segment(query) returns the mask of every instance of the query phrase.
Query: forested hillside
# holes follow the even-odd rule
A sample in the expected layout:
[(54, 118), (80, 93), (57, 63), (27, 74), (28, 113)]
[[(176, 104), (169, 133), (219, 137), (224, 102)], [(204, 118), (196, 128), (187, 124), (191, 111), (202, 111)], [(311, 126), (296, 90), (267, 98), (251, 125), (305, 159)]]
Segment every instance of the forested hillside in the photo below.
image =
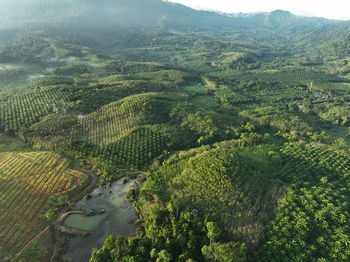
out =
[(349, 261), (350, 215), (349, 211), (350, 137), (350, 22), (299, 16), (280, 10), (268, 13), (246, 14), (224, 14), (194, 10), (181, 5), (159, 0), (50, 1), (46, 0), (0, 1), (0, 227), (0, 261), (63, 261), (59, 255), (65, 252), (70, 235), (57, 230), (61, 217), (72, 211), (75, 202), (88, 194), (92, 187), (108, 188), (117, 180), (123, 178), (125, 182), (139, 174), (145, 175), (143, 183), (135, 183), (126, 194), (137, 212), (139, 229), (130, 236), (110, 235), (101, 246), (91, 251), (91, 262), (120, 261), (223, 261)]

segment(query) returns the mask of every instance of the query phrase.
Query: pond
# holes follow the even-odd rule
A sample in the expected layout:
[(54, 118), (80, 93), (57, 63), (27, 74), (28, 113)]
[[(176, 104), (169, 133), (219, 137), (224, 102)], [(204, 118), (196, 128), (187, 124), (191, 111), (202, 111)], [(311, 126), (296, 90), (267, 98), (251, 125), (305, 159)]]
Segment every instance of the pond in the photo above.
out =
[(104, 188), (96, 188), (91, 194), (91, 198), (87, 200), (85, 199), (78, 202), (74, 208), (75, 209), (88, 210), (92, 209), (97, 210), (105, 209), (105, 213), (92, 216), (85, 216), (77, 214), (73, 214), (67, 217), (63, 224), (65, 226), (75, 228), (82, 230), (87, 230), (91, 231), (91, 234), (87, 236), (77, 236), (70, 239), (68, 243), (69, 247), (65, 254), (61, 257), (61, 261), (85, 262), (89, 260), (93, 248), (101, 248), (106, 237), (111, 234), (117, 234), (128, 235), (134, 233), (138, 227), (134, 223), (137, 218), (135, 211), (131, 204), (126, 198), (126, 194), (130, 187), (134, 184), (136, 180), (131, 180), (125, 184), (120, 179), (110, 187)]

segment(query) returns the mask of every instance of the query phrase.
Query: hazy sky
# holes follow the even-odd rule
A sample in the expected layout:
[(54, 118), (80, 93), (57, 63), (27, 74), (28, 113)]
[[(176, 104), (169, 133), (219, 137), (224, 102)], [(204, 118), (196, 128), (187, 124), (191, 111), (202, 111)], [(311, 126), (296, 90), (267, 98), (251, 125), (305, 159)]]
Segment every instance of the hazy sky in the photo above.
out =
[(206, 9), (222, 11), (228, 13), (270, 11), (278, 9), (287, 10), (299, 15), (313, 16), (317, 16), (335, 19), (350, 19), (350, 0), (276, 0), (168, 0), (171, 2), (177, 2), (191, 7), (197, 9)]

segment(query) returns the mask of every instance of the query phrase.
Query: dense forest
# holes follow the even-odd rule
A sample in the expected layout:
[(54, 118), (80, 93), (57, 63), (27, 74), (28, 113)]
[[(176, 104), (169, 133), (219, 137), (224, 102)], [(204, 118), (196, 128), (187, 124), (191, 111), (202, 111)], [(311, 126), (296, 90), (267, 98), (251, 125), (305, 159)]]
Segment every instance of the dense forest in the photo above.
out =
[(0, 261), (65, 261), (58, 257), (67, 247), (68, 235), (60, 233), (54, 228), (63, 212), (70, 212), (74, 202), (83, 197), (89, 185), (107, 187), (120, 178), (128, 179), (140, 173), (145, 175), (145, 182), (133, 185), (126, 196), (137, 212), (139, 229), (131, 236), (109, 235), (99, 249), (91, 250), (91, 262), (126, 261), (130, 262), (211, 261), (229, 262), (260, 261), (350, 261), (350, 255), (350, 102), (350, 22), (298, 16), (279, 10), (268, 13), (229, 15), (191, 9), (181, 5), (159, 0), (50, 1), (46, 0), (16, 1), (0, 0)]

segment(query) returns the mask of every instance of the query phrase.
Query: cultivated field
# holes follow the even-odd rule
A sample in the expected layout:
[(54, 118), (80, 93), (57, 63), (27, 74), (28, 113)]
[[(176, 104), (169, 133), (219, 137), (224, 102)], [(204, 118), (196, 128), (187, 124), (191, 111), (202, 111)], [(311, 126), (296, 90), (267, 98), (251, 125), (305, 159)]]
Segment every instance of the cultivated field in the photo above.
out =
[(72, 193), (86, 183), (89, 177), (86, 174), (70, 169), (67, 160), (55, 153), (47, 152), (12, 153), (4, 152), (0, 154), (0, 245), (3, 254), (13, 256), (18, 252), (47, 225), (46, 221), (40, 217), (46, 207), (49, 197), (68, 192)]

